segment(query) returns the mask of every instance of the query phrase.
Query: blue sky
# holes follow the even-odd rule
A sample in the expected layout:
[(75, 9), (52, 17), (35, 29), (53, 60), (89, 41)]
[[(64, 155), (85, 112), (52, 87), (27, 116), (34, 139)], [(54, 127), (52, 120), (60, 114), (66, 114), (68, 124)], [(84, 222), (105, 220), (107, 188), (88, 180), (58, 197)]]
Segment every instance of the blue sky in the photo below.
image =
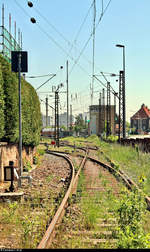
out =
[[(92, 80), (92, 50), (93, 44), (91, 35), (93, 22), (93, 9), (91, 6), (94, 0), (33, 0), (34, 8), (29, 8), (26, 0), (0, 0), (1, 6), (3, 2), (5, 6), (5, 25), (8, 30), (8, 16), (10, 12), (12, 16), (12, 35), (14, 31), (14, 21), (18, 22), (16, 27), (20, 28), (23, 34), (23, 50), (28, 51), (28, 57), (29, 71), (26, 76), (33, 76), (50, 74), (55, 73), (56, 77), (42, 87), (38, 92), (52, 92), (52, 85), (56, 86), (62, 82), (64, 83), (64, 87), (61, 91), (66, 91), (66, 62), (68, 59), (69, 65), (69, 102), (73, 107), (73, 115), (79, 112), (88, 111), (88, 108), (91, 103), (90, 92), (90, 84)], [(150, 101), (149, 97), (150, 93), (149, 77), (150, 65), (150, 14), (150, 0), (111, 0), (109, 5), (100, 22), (96, 29), (95, 40), (95, 74), (100, 74), (100, 72), (114, 73), (118, 74), (122, 67), (122, 49), (115, 47), (116, 43), (125, 45), (126, 66), (126, 104), (127, 120), (138, 110), (144, 102), (150, 109)], [(96, 24), (101, 16), (103, 1), (103, 11), (107, 6), (110, 0), (96, 0)], [(98, 104), (99, 94), (103, 87), (95, 79), (94, 84), (94, 99), (93, 104)], [(44, 76), (43, 78), (27, 79), (36, 89), (49, 78)], [(60, 97), (62, 112), (66, 112), (66, 94), (62, 93)], [(116, 82), (116, 78), (107, 76), (108, 81), (110, 81), (113, 88), (118, 92), (118, 82)], [(41, 99), (45, 100), (47, 93), (39, 93)], [(38, 23), (32, 24), (30, 21), (30, 17), (34, 17)], [(49, 96), (49, 104), (53, 106), (54, 99)], [(97, 77), (106, 84), (106, 82), (102, 76)], [(45, 111), (45, 106), (43, 102), (42, 111)], [(77, 60), (77, 64), (73, 63)], [(59, 68), (63, 65), (63, 69)], [(111, 98), (113, 103), (113, 95)], [(51, 115), (51, 108), (49, 112)]]

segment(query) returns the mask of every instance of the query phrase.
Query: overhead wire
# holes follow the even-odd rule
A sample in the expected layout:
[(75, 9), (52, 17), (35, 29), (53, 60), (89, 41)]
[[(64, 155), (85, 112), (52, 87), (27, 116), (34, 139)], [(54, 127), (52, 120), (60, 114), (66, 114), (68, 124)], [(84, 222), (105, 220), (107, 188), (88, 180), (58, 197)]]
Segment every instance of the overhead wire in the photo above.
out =
[[(79, 60), (86, 48), (90, 40), (93, 35), (93, 33), (97, 28), (102, 19), (102, 18), (107, 10), (112, 0), (110, 0), (104, 10), (103, 9), (103, 0), (102, 3), (102, 12), (98, 22), (95, 27), (95, 28), (90, 35), (88, 39), (84, 45), (77, 58), (75, 59), (71, 56), (69, 54), (69, 57), (74, 63), (69, 73), (69, 76), (73, 70), (75, 66), (76, 65), (77, 65), (85, 72), (89, 75), (89, 73), (81, 66), (78, 63)], [(48, 36), (48, 38), (68, 56), (68, 52), (66, 52), (66, 50), (55, 41), (52, 36), (51, 36), (38, 24), (40, 30)], [(37, 9), (36, 10), (55, 30), (69, 45), (71, 45), (70, 41), (69, 41), (52, 25), (51, 25), (45, 17), (39, 13)], [(86, 16), (84, 19), (83, 23), (82, 23), (78, 33), (76, 34), (79, 35), (81, 28), (84, 24), (88, 15), (90, 10), (92, 7), (94, 3), (94, 0), (91, 5)], [(19, 1), (15, 0), (16, 3), (29, 18), (30, 16), (18, 2)]]
[[(59, 49), (63, 51), (63, 53), (67, 55), (67, 57), (69, 56), (70, 59), (75, 62), (75, 60), (72, 56), (68, 55), (68, 52), (54, 39), (53, 38), (52, 36), (41, 27), (39, 23), (36, 22), (36, 24), (43, 33), (56, 45)], [(25, 12), (25, 9), (19, 4), (17, 0), (14, 0), (16, 4), (17, 4), (19, 8), (21, 8), (24, 13), (30, 18), (30, 16), (26, 10)], [(83, 70), (87, 73), (83, 67), (78, 64), (82, 70)], [(70, 43), (69, 41), (68, 41), (64, 38), (66, 41)]]
[[(88, 10), (88, 11), (80, 27), (79, 28), (79, 29), (74, 39), (74, 43), (76, 43), (77, 39), (78, 38), (81, 31), (84, 25), (89, 14), (92, 7), (93, 7), (94, 1), (93, 1), (89, 9)], [(73, 46), (70, 48), (70, 52), (71, 51)], [(73, 45), (73, 44), (72, 43), (72, 45)], [(90, 63), (91, 63), (91, 62), (90, 61)]]
[(26, 76), (26, 78), (39, 78), (43, 77), (52, 76), (54, 74), (49, 74), (45, 75), (35, 76)]
[[(82, 50), (81, 50), (79, 55), (77, 59), (75, 59), (71, 56), (67, 54), (69, 53), (60, 45), (59, 44), (54, 38), (53, 40), (53, 37), (48, 34), (40, 25), (36, 23), (39, 27), (42, 32), (45, 33), (46, 36), (58, 47), (68, 56), (66, 57), (70, 56), (69, 57), (74, 63), (69, 73), (69, 76), (73, 70), (75, 65), (78, 65), (85, 73), (89, 75), (89, 73), (79, 64), (78, 63), (79, 60), (84, 51), (88, 44), (93, 34), (93, 31), (91, 34), (89, 38), (85, 44)], [(57, 32), (67, 43), (71, 44), (70, 41), (69, 41), (64, 37), (62, 33), (61, 33), (51, 24), (50, 23), (37, 9), (36, 10), (42, 18), (44, 18), (55, 31), (57, 31)], [(15, 0), (16, 4), (21, 8), (28, 17), (30, 17), (29, 15), (24, 9), (18, 2), (19, 1)], [(103, 13), (104, 14), (106, 11), (111, 1), (112, 0), (110, 0), (105, 9)], [(92, 4), (90, 7), (86, 16), (90, 13), (89, 12), (92, 7), (94, 3), (94, 0)], [(97, 27), (101, 20), (99, 20), (98, 24), (96, 25), (96, 29)], [(101, 15), (101, 19), (102, 17), (103, 15)], [(90, 64), (92, 64), (91, 61)], [(84, 20), (86, 19), (86, 17), (85, 18)], [(83, 22), (84, 25), (84, 21), (83, 21)]]
[(81, 56), (86, 48), (93, 35), (93, 31), (94, 33), (100, 23), (109, 6), (112, 0), (110, 0), (106, 7), (105, 8), (103, 12), (103, 14), (102, 12), (98, 22), (95, 27), (95, 28), (91, 33), (88, 39), (84, 45), (82, 49), (83, 50), (81, 50), (79, 55), (75, 61), (75, 62), (71, 69), (69, 73), (70, 73), (74, 70), (73, 69), (79, 60)]
[[(43, 16), (39, 10), (34, 7), (33, 7), (34, 9), (39, 15), (40, 16), (51, 26), (53, 30), (59, 34), (61, 38), (63, 38), (64, 41), (70, 45), (71, 45), (71, 48), (74, 46), (73, 43), (72, 43), (67, 39), (65, 37), (54, 25), (50, 23), (48, 19), (44, 16)], [(75, 37), (74, 41), (78, 39), (77, 38), (79, 35), (86, 20), (89, 14), (91, 7), (92, 9), (93, 4), (94, 3), (92, 3), (89, 9), (88, 10), (88, 11), (79, 29), (79, 31), (78, 31), (76, 36)]]
[[(69, 57), (75, 64), (75, 61), (72, 56), (70, 56), (71, 51), (74, 46), (78, 51), (78, 48), (72, 43), (67, 39), (65, 37), (62, 33), (57, 30), (55, 26), (51, 24), (47, 18), (41, 14), (41, 13), (37, 8), (33, 7), (34, 9), (38, 14), (40, 16), (47, 22), (49, 26), (51, 26), (54, 31), (58, 33), (61, 38), (64, 38), (62, 39), (72, 47), (70, 48), (69, 52), (67, 52), (60, 46), (59, 45), (55, 40), (54, 42), (54, 39), (51, 40), (67, 55), (65, 56)], [(78, 31), (76, 36), (75, 37), (74, 42), (76, 41), (82, 29), (84, 24), (85, 24), (86, 20), (93, 5), (94, 1), (93, 2), (88, 10), (88, 11), (79, 29), (79, 31)], [(82, 66), (78, 64), (79, 68), (80, 67), (87, 75), (88, 73)], [(84, 56), (83, 56), (86, 60), (87, 61), (91, 64), (91, 62)], [(47, 35), (45, 31), (46, 36)], [(51, 36), (50, 40), (52, 38)]]
[[(68, 72), (69, 76), (73, 70), (76, 64), (77, 65), (85, 72), (85, 73), (89, 75), (89, 74), (82, 66), (78, 64), (78, 62), (80, 58), (88, 44), (92, 36), (94, 31), (93, 30), (89, 38), (80, 52), (79, 57), (78, 55), (77, 59), (75, 59), (71, 56), (67, 54), (69, 53), (60, 45), (59, 44), (54, 38), (53, 40), (53, 37), (48, 34), (38, 23), (36, 23), (41, 31), (61, 50), (68, 56), (66, 57), (70, 56), (69, 57), (74, 63), (69, 73)], [(59, 33), (61, 37), (63, 37), (64, 40), (71, 44), (54, 26), (50, 24), (50, 23), (38, 10), (38, 12), (57, 32), (58, 33)], [(101, 15), (101, 17), (95, 28), (96, 29), (100, 22), (103, 15), (106, 11), (111, 1), (112, 0), (110, 0), (106, 7)], [(17, 0), (14, 0), (16, 3), (29, 18), (30, 16), (18, 2)], [(94, 1), (93, 1), (91, 6), (90, 7), (86, 16), (87, 16), (94, 3)], [(87, 18), (85, 16), (85, 18), (84, 20)], [(82, 24), (84, 24), (84, 21), (83, 22)], [(36, 10), (37, 12), (37, 9)]]

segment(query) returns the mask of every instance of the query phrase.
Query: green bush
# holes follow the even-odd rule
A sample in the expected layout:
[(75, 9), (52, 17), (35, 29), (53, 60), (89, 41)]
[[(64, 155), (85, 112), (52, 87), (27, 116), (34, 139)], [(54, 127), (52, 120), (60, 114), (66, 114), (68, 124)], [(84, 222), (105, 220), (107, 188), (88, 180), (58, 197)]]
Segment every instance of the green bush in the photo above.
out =
[(0, 65), (0, 121), (1, 119), (0, 126), (0, 140), (3, 136), (4, 138), (4, 131), (5, 133), (4, 128), (4, 95), (3, 80), (2, 74), (1, 63)]
[(11, 70), (10, 64), (1, 56), (0, 55), (0, 60), (2, 68), (3, 85), (4, 91), (4, 117), (5, 121), (4, 125), (5, 133), (4, 139), (5, 137), (5, 141), (12, 142), (17, 142), (19, 138), (18, 129), (18, 93), (17, 82), (17, 78), (16, 74), (12, 73)]
[(107, 137), (106, 140), (107, 141), (112, 143), (117, 141), (118, 140), (118, 136), (111, 135)]
[[(0, 61), (1, 65), (0, 74), (0, 102), (2, 105), (0, 108), (0, 117), (2, 113), (2, 120), (1, 118), (2, 123), (0, 127), (0, 139), (8, 142), (19, 143), (19, 105), (18, 82), (18, 75), (11, 72), (11, 66), (0, 54)], [(22, 114), (22, 139), (23, 145), (29, 145), (34, 146), (39, 144), (40, 138), (40, 133), (42, 125), (39, 99), (35, 90), (31, 85), (22, 78), (21, 77), (21, 82)], [(4, 116), (4, 121), (3, 119)]]
[(122, 195), (122, 199), (119, 202), (118, 211), (117, 209), (118, 215), (118, 222), (119, 226), (118, 231), (118, 248), (120, 249), (125, 248), (130, 249), (137, 248), (135, 249), (144, 248), (150, 248), (150, 244), (149, 240), (150, 236), (149, 234), (145, 234), (142, 224), (143, 224), (143, 220), (146, 210), (146, 203), (144, 197), (143, 191), (139, 191), (135, 188), (132, 192), (127, 191), (127, 190), (123, 191)]

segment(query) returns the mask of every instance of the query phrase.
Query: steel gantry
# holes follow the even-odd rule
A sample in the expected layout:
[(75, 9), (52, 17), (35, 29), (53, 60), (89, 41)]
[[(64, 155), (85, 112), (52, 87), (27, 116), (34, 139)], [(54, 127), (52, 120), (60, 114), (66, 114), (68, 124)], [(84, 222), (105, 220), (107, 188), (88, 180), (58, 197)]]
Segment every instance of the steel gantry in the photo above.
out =
[(107, 117), (107, 127), (106, 134), (108, 137), (111, 133), (111, 102), (110, 87), (110, 82), (107, 82), (107, 111), (106, 109)]
[(98, 129), (99, 133), (99, 137), (101, 135), (102, 131), (102, 122), (101, 117), (102, 119), (102, 95), (100, 92), (99, 103), (99, 125), (98, 123), (99, 127), (99, 131)]
[(124, 111), (125, 107), (124, 100), (125, 100), (124, 87), (124, 72), (122, 71), (120, 71), (119, 78), (119, 140), (120, 142), (121, 132), (124, 138), (124, 128), (125, 120), (124, 115), (125, 115)]
[(102, 96), (102, 109), (103, 107), (102, 116), (102, 132), (106, 131), (105, 130), (105, 90), (103, 87)]
[(59, 96), (58, 91), (59, 90), (55, 91), (55, 136), (56, 146), (59, 147)]

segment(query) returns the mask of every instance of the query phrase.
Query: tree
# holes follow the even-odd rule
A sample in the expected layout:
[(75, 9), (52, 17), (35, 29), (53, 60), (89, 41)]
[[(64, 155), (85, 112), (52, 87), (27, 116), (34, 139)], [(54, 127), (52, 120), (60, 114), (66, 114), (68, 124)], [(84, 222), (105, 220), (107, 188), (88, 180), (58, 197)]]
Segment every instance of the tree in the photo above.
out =
[(81, 130), (86, 128), (85, 123), (82, 116), (78, 115), (75, 119), (75, 124), (74, 129), (76, 133), (76, 134), (81, 131)]

